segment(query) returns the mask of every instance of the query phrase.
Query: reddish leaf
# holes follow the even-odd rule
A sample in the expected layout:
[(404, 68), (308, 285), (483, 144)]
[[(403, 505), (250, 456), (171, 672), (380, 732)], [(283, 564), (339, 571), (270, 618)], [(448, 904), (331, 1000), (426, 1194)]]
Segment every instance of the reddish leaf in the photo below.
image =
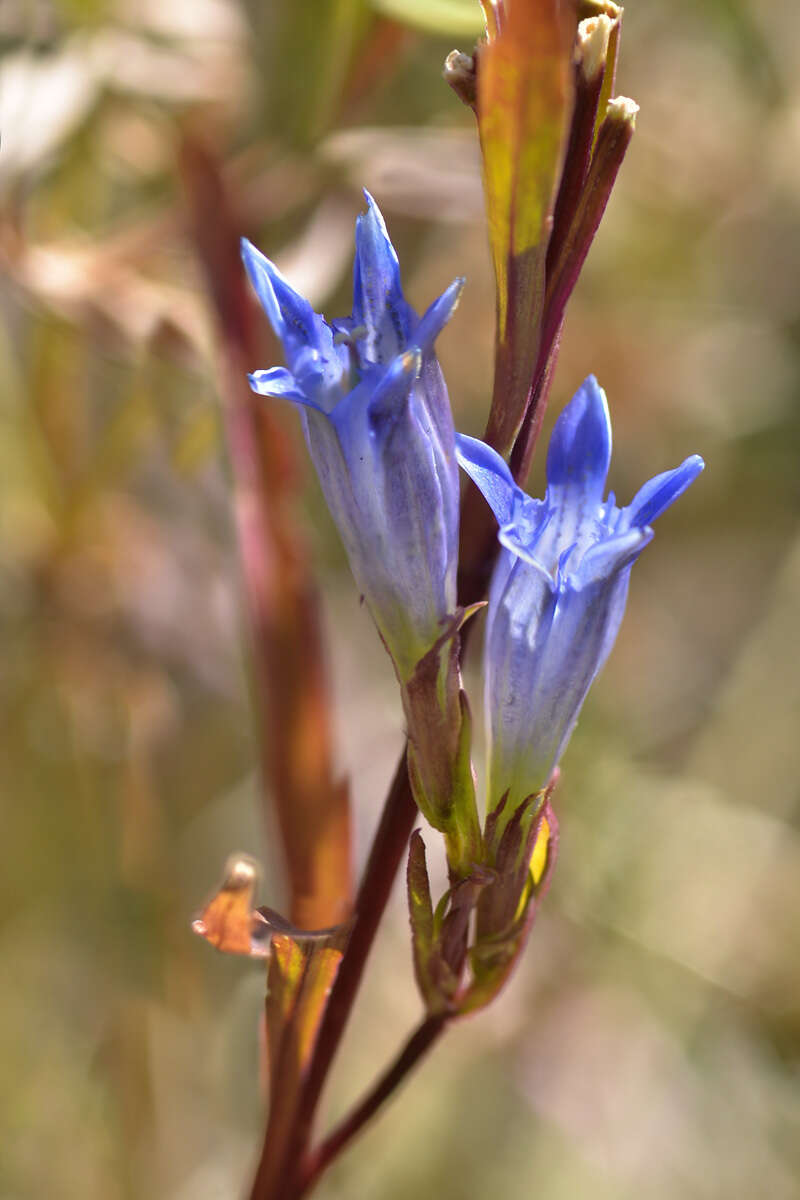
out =
[(486, 439), (502, 453), (509, 452), (521, 423), (537, 357), (545, 282), (545, 260), (552, 203), (557, 180), (567, 113), (569, 60), (574, 29), (574, 13), (570, 18), (558, 0), (511, 0), (507, 5), (485, 4), (489, 41), (478, 49), (477, 106), (491, 247), (496, 276), (497, 306), (495, 385)]
[(252, 860), (241, 856), (232, 856), (226, 865), (224, 878), (220, 887), (192, 924), (193, 931), (204, 938), (217, 949), (224, 953), (263, 957), (268, 954), (268, 947), (254, 939), (254, 923), (253, 900), (258, 871)]

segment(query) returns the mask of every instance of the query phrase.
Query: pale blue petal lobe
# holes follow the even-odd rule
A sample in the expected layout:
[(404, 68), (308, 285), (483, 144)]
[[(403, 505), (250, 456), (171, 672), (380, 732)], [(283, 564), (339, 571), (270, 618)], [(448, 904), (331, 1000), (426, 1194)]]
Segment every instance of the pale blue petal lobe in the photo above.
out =
[(241, 243), (243, 261), (255, 291), (277, 335), (283, 343), (288, 357), (290, 344), (313, 344), (315, 315), (309, 303), (293, 290), (272, 262), (244, 237)]
[(698, 455), (691, 455), (679, 467), (656, 476), (643, 486), (625, 511), (628, 525), (642, 527), (649, 524), (663, 513), (691, 484), (704, 469), (704, 460)]
[(612, 442), (610, 419), (605, 395), (594, 376), (589, 376), (577, 391), (556, 422), (549, 446), (547, 460), (547, 477), (549, 487), (567, 495), (581, 494), (586, 501), (601, 502), (610, 463)]
[(379, 208), (366, 190), (367, 212), (358, 216), (356, 223), (356, 254), (354, 268), (354, 299), (351, 327), (366, 330), (359, 346), (359, 353), (365, 363), (388, 363), (408, 345), (413, 312), (403, 296), (398, 259)]
[(577, 588), (589, 586), (611, 578), (621, 570), (631, 565), (653, 537), (653, 530), (648, 527), (641, 529), (637, 527), (628, 531), (600, 541), (587, 551), (572, 577), (573, 586)]
[(281, 341), (289, 368), (309, 400), (328, 411), (341, 395), (341, 384), (347, 364), (347, 347), (334, 344), (334, 333), (321, 316), (287, 282), (273, 263), (246, 239), (241, 240), (243, 261), (254, 288), (276, 334)]
[(242, 260), (253, 287), (277, 337), (282, 340), (284, 332), (284, 323), (279, 304), (271, 280), (271, 263), (247, 238), (241, 238), (240, 245)]
[(456, 433), (456, 453), (459, 464), (477, 486), (490, 506), (500, 526), (507, 526), (512, 521), (515, 495), (522, 492), (516, 484), (507, 463), (494, 449), (478, 439)]
[(397, 356), (371, 394), (367, 407), (370, 429), (379, 440), (388, 436), (404, 408), (412, 385), (419, 374), (421, 366), (421, 353), (410, 350)]
[(458, 304), (465, 280), (461, 277), (455, 280), (438, 299), (433, 302), (422, 317), (411, 335), (411, 341), (424, 353), (431, 351), (435, 340), (443, 328), (451, 318)]
[[(261, 395), (274, 398), (281, 398), (303, 404), (310, 404), (311, 402), (298, 383), (294, 376), (284, 368), (277, 367), (254, 372), (248, 376), (252, 390)], [(311, 404), (314, 408), (320, 406)]]

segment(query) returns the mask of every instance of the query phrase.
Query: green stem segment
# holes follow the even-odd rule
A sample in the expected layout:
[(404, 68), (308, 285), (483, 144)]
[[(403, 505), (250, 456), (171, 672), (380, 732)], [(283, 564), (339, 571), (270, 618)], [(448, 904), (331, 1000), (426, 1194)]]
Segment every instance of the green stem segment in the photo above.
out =
[(461, 687), (459, 634), (452, 629), (418, 664), (411, 678), (402, 685), (402, 697), (408, 732), (408, 768), (412, 790), (418, 806), (430, 824), (444, 834), (449, 871), (453, 882), (466, 877), (481, 859), (482, 843), (470, 754), (471, 726), (465, 695)]

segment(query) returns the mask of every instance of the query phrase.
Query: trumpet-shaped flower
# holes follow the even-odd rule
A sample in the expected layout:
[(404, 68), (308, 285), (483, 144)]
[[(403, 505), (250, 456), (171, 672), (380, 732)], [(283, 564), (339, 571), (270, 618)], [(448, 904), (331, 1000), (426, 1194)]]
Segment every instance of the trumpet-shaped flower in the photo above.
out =
[(494, 804), (508, 791), (507, 815), (528, 795), (543, 787), (560, 759), (591, 684), (611, 651), (624, 613), (632, 564), (653, 536), (651, 524), (690, 484), (705, 466), (698, 455), (646, 483), (627, 507), (617, 507), (613, 493), (603, 499), (611, 454), (611, 427), (605, 394), (590, 375), (556, 422), (548, 452), (546, 497), (541, 501), (530, 498), (516, 484), (504, 460), (492, 448), (473, 438), (457, 435), (458, 460), (485, 496), (498, 521), (501, 549), (491, 582), (485, 645), (485, 708), (490, 749), (489, 796)]
[(463, 281), (458, 279), (418, 318), (403, 296), (397, 257), (376, 204), (367, 193), (367, 212), (357, 218), (352, 317), (329, 323), (290, 287), (274, 265), (247, 241), (243, 241), (244, 263), (256, 292), (282, 345), (288, 367), (258, 371), (250, 377), (251, 387), (260, 394), (287, 399), (300, 407), (306, 440), (329, 507), (340, 533), (357, 583), (403, 680), (440, 636), (456, 605), (455, 577), (458, 536), (458, 480), (452, 419), (445, 383), (433, 350), (433, 342), (455, 309)]

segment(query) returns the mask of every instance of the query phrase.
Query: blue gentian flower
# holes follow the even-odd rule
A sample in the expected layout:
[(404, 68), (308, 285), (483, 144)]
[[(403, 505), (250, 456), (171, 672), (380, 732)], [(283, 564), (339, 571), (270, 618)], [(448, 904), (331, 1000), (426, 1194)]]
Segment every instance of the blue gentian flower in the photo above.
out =
[(257, 294), (284, 349), (288, 369), (278, 367), (254, 373), (249, 380), (256, 393), (289, 400), (299, 406), (308, 447), (331, 512), (341, 534), (354, 576), (403, 681), (439, 638), (455, 610), (459, 496), (453, 425), (444, 379), (433, 351), (433, 342), (456, 308), (463, 280), (456, 280), (419, 319), (403, 296), (397, 257), (376, 204), (367, 193), (367, 212), (356, 219), (353, 316), (329, 323), (292, 289), (273, 264), (244, 239), (243, 260)]
[(501, 550), (491, 581), (485, 645), (485, 707), (490, 750), (488, 795), (495, 804), (509, 791), (506, 816), (527, 796), (545, 786), (566, 745), (588, 691), (613, 646), (624, 612), (632, 564), (654, 535), (650, 523), (667, 509), (704, 468), (703, 460), (695, 454), (677, 468), (649, 480), (626, 508), (618, 508), (613, 493), (603, 498), (611, 454), (611, 428), (606, 398), (592, 375), (581, 386), (556, 423), (547, 456), (547, 489), (544, 501), (532, 499), (517, 486), (504, 460), (482, 441), (457, 435), (458, 460), (488, 501), (498, 521)]

